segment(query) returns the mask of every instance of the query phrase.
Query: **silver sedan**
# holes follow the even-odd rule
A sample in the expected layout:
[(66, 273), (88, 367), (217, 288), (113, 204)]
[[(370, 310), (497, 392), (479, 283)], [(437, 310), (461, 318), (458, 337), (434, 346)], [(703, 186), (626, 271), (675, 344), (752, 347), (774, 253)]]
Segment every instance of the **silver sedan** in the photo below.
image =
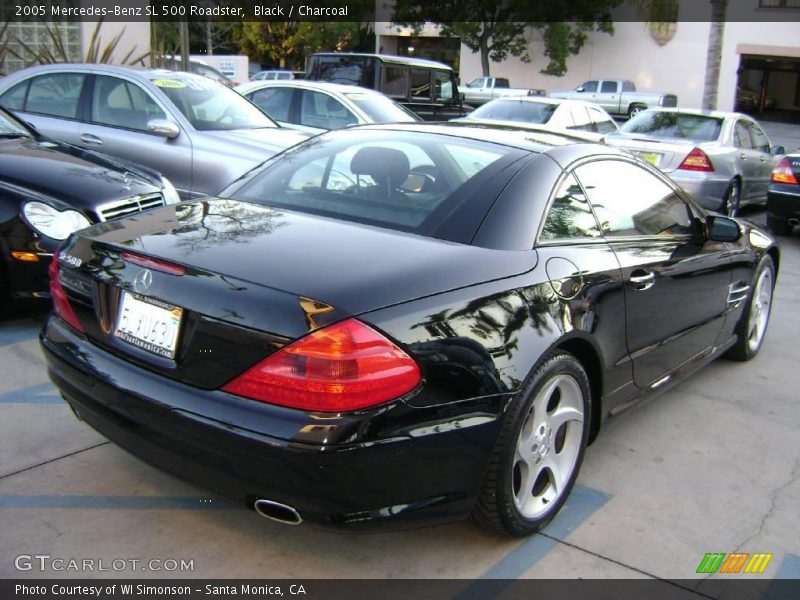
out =
[(11, 74), (0, 80), (0, 105), (13, 111), (43, 134), (59, 140), (154, 168), (169, 178), (184, 198), (216, 193), (249, 170), (286, 148), (307, 138), (308, 134), (281, 127), (258, 108), (224, 85), (200, 75), (157, 69), (141, 69), (95, 64), (56, 64), (29, 68)]
[(622, 125), (618, 132), (605, 136), (606, 143), (629, 150), (644, 160), (658, 167), (693, 196), (704, 207), (734, 216), (742, 205), (765, 203), (772, 170), (776, 162), (775, 156), (784, 153), (784, 147), (773, 146), (760, 126), (748, 116), (730, 112), (659, 108), (644, 111)]
[(415, 114), (379, 92), (355, 86), (313, 81), (292, 80), (288, 81), (253, 81), (237, 86), (236, 90), (263, 110), (279, 123), (314, 134), (357, 124), (421, 121)]

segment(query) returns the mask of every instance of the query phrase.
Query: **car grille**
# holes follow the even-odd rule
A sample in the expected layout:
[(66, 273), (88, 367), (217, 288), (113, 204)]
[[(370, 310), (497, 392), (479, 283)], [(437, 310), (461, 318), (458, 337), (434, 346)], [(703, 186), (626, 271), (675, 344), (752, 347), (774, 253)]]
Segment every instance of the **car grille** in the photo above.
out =
[(101, 205), (97, 209), (97, 214), (98, 220), (102, 222), (119, 218), (164, 205), (164, 200), (160, 193), (143, 196), (136, 196), (122, 200)]

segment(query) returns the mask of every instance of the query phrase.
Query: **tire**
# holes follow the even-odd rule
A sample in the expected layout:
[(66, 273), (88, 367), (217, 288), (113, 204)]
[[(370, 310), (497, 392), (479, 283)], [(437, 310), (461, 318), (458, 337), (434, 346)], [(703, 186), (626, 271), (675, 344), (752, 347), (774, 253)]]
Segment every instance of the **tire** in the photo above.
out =
[(491, 531), (513, 536), (524, 536), (537, 532), (556, 515), (566, 500), (576, 480), (586, 448), (589, 428), (590, 403), (590, 384), (586, 373), (580, 362), (571, 354), (559, 352), (550, 356), (531, 373), (507, 412), (504, 425), (490, 460), (478, 499), (469, 518), (473, 523)]
[(748, 301), (744, 311), (734, 331), (737, 339), (735, 343), (727, 353), (728, 358), (740, 361), (748, 361), (757, 355), (765, 337), (770, 315), (775, 277), (775, 267), (771, 257), (765, 256), (758, 265)]
[(741, 197), (741, 184), (736, 179), (731, 182), (724, 195), (720, 207), (720, 212), (730, 217), (734, 217), (738, 214)]
[(773, 234), (783, 236), (787, 235), (791, 232), (792, 228), (790, 228), (786, 219), (781, 219), (767, 215), (766, 221), (767, 223), (767, 227)]
[(647, 108), (646, 106), (639, 104), (634, 104), (629, 107), (628, 112), (628, 118), (632, 118)]

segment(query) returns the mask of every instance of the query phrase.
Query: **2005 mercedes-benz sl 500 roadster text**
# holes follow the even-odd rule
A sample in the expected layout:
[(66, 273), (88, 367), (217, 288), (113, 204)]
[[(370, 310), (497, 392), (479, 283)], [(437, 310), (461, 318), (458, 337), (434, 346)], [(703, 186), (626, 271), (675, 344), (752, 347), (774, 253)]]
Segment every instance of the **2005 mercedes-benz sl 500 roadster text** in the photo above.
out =
[(744, 361), (756, 355), (764, 339), (780, 255), (771, 237), (751, 224), (707, 213), (663, 174), (624, 151), (601, 145), (571, 143), (559, 134), (467, 125), (369, 125), (323, 134), (285, 152), (233, 183), (220, 197), (168, 206), (113, 223), (102, 223), (73, 234), (60, 249), (51, 281), (55, 311), (44, 327), (42, 341), (51, 377), (79, 417), (125, 449), (165, 469), (255, 507), (260, 514), (284, 522), (367, 527), (376, 523), (408, 525), (471, 517), (477, 524), (516, 536), (534, 532), (559, 512), (575, 481), (586, 449), (607, 416), (675, 382), (721, 354)]

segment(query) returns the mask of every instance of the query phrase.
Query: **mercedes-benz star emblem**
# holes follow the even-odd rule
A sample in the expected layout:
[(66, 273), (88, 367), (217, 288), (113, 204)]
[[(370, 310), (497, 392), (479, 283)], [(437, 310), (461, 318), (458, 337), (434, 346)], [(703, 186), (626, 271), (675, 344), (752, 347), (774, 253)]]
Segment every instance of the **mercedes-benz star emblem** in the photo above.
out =
[(150, 270), (145, 269), (139, 272), (136, 276), (133, 283), (134, 290), (138, 293), (142, 294), (146, 293), (150, 286), (152, 282), (152, 274)]

